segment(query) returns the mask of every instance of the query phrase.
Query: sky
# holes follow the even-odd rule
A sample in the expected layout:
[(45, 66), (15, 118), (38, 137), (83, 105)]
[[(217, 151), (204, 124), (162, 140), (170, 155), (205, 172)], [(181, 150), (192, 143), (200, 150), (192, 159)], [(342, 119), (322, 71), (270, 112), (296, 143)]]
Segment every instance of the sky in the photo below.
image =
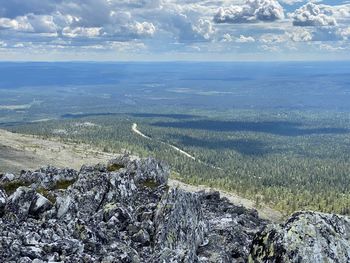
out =
[(0, 61), (65, 61), (69, 60), (96, 61), (167, 61), (175, 60), (198, 61), (254, 61), (293, 60), (350, 60), (350, 0), (344, 1), (335, 0), (331, 1), (277, 0), (0, 0)]

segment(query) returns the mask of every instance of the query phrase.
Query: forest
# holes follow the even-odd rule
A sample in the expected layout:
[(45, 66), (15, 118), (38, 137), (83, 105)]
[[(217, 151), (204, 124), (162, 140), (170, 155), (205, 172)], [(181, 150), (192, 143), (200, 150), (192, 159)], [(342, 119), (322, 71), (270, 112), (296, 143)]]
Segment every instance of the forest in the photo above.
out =
[[(237, 110), (227, 114), (214, 113), (208, 116), (206, 112), (199, 111), (188, 114), (176, 112), (156, 113), (92, 114), (78, 114), (64, 115), (63, 119), (35, 123), (12, 125), (5, 128), (15, 132), (38, 135), (44, 138), (58, 138), (63, 141), (83, 142), (99, 147), (102, 151), (118, 153), (126, 151), (141, 156), (153, 156), (167, 162), (174, 172), (172, 176), (189, 184), (202, 184), (233, 192), (254, 200), (257, 205), (267, 204), (286, 214), (299, 210), (313, 210), (346, 214), (350, 214), (350, 164), (349, 160), (350, 132), (349, 115), (345, 113), (333, 112), (322, 113), (310, 111), (292, 111), (288, 112), (274, 111)], [(140, 131), (152, 139), (145, 138), (133, 132), (131, 126), (136, 122)], [(187, 157), (168, 145), (173, 145), (195, 156), (196, 160)]]

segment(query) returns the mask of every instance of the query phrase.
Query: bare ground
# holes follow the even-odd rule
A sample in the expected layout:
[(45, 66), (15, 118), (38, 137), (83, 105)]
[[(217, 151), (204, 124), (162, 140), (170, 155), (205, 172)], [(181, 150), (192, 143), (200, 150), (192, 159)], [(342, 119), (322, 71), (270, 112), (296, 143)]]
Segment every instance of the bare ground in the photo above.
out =
[[(13, 133), (0, 129), (0, 173), (11, 172), (17, 172), (21, 170), (34, 170), (43, 166), (52, 165), (61, 168), (70, 167), (78, 170), (83, 164), (92, 165), (99, 163), (105, 163), (117, 155), (103, 152), (86, 144), (66, 143), (51, 139), (49, 140), (40, 138), (36, 136)], [(266, 206), (260, 207), (256, 207), (253, 201), (234, 194), (219, 190), (222, 196), (228, 198), (230, 202), (236, 205), (241, 205), (245, 207), (257, 209), (260, 217), (276, 222), (280, 221), (282, 217), (281, 213)], [(202, 191), (209, 191), (218, 190), (205, 186), (196, 186), (185, 184), (177, 180), (171, 179), (168, 184), (172, 187), (178, 187), (185, 190), (193, 192)]]
[(52, 165), (62, 168), (67, 167), (78, 169), (84, 164), (96, 164), (113, 158), (113, 154), (102, 152), (88, 145), (71, 143), (63, 143), (56, 140), (45, 140), (35, 136), (12, 133), (4, 130), (0, 130), (0, 173), (7, 171), (15, 172), (22, 169), (27, 170), (36, 169), (41, 166)]

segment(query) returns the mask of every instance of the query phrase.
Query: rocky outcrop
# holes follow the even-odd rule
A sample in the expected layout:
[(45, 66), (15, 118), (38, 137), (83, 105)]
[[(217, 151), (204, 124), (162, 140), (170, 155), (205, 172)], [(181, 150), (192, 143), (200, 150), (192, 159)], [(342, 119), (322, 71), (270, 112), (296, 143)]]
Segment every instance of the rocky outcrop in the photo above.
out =
[(297, 212), (290, 217), (285, 224), (277, 226), (270, 225), (257, 235), (252, 244), (252, 251), (249, 260), (251, 262), (303, 262), (307, 263), (322, 262), (350, 262), (350, 219), (346, 217), (342, 216), (328, 214), (309, 212)]
[(204, 192), (192, 193), (177, 189), (170, 189), (167, 185), (169, 170), (166, 165), (151, 158), (140, 159), (123, 156), (109, 162), (107, 165), (83, 166), (79, 171), (46, 167), (34, 172), (24, 171), (18, 175), (7, 174), (0, 177), (0, 262), (165, 262), (205, 263), (228, 262), (275, 262), (321, 262), (324, 258), (331, 262), (346, 262), (349, 258), (349, 220), (344, 217), (313, 213), (296, 213), (286, 224), (278, 226), (269, 224), (258, 217), (258, 212), (233, 205), (217, 192)]
[(7, 201), (7, 196), (6, 192), (1, 189), (0, 190), (0, 217), (3, 216), (5, 209)]
[(204, 237), (207, 230), (207, 226), (204, 218), (200, 200), (197, 195), (174, 189), (169, 192), (160, 202), (156, 211), (154, 219), (155, 225), (155, 245), (154, 243), (155, 254), (153, 258), (153, 262), (198, 262), (197, 251), (198, 247), (204, 242)]

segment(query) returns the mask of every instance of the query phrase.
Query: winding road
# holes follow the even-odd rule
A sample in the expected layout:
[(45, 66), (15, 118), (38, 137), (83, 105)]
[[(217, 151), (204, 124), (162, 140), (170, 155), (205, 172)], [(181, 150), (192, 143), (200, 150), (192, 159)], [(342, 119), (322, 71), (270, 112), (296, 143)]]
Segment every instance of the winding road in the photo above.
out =
[[(157, 141), (162, 144), (166, 145), (172, 148), (183, 155), (206, 166), (219, 170), (223, 170), (222, 168), (206, 163), (198, 159), (189, 153), (181, 149), (174, 145), (158, 140), (155, 141)], [(150, 140), (154, 140), (154, 139), (149, 136), (146, 135), (139, 130), (138, 127), (137, 123), (133, 123), (132, 127), (132, 131), (142, 137)]]
[[(106, 163), (111, 159), (116, 158), (117, 154), (108, 153), (104, 152), (99, 149), (92, 146), (79, 143), (69, 142), (61, 142), (52, 138), (50, 139), (43, 139), (37, 136), (27, 135), (17, 133), (13, 133), (0, 129), (0, 172), (7, 171), (19, 172), (22, 170), (34, 170), (40, 167), (50, 164), (60, 168), (69, 167), (79, 170), (83, 164), (94, 165), (97, 163)], [(201, 185), (197, 186), (189, 185), (174, 179), (169, 179), (168, 184), (172, 188), (179, 188), (190, 192), (207, 191), (220, 191), (222, 197), (226, 197), (232, 203), (236, 205), (242, 205), (248, 208), (252, 208), (257, 209), (261, 217), (276, 222), (280, 222), (282, 217), (281, 213), (266, 206), (256, 207), (255, 202), (251, 200), (243, 198), (233, 193), (224, 192), (219, 189), (212, 188)], [(132, 130), (140, 136), (151, 139), (149, 136), (138, 134), (137, 125)], [(133, 156), (133, 158), (138, 158)]]

